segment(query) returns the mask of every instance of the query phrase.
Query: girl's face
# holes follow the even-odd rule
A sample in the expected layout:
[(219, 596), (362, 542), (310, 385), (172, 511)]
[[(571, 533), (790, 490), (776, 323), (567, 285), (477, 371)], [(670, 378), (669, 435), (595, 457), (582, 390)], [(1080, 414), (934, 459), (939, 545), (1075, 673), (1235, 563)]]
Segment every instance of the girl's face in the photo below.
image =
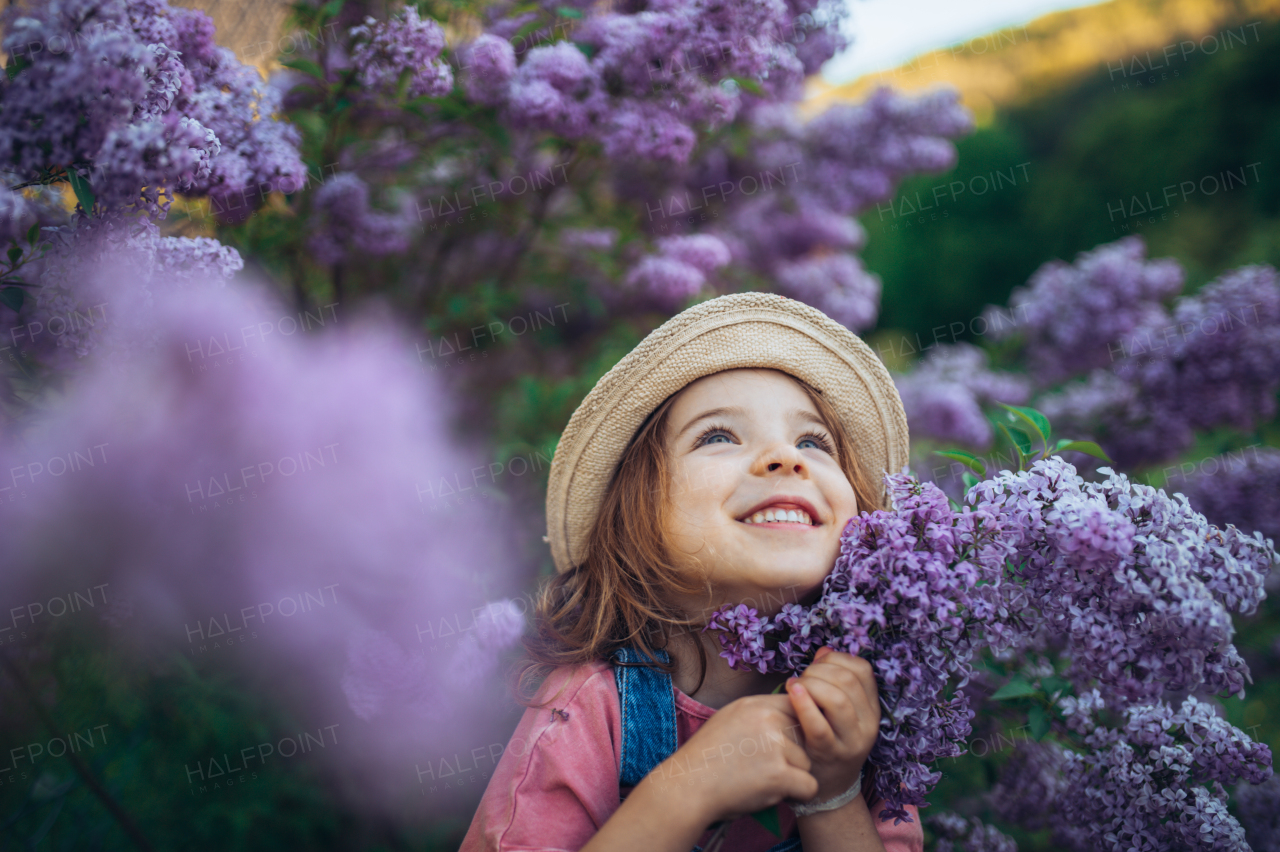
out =
[[(783, 603), (797, 603), (818, 589), (834, 565), (843, 527), (859, 511), (854, 491), (837, 461), (834, 440), (803, 388), (787, 374), (767, 369), (735, 369), (708, 376), (687, 385), (674, 401), (668, 417), (665, 445), (671, 463), (670, 502), (664, 538), (677, 568), (707, 577), (714, 594), (707, 613), (725, 603), (745, 603), (765, 614), (778, 613)], [(684, 602), (686, 608), (706, 606), (706, 601)]]

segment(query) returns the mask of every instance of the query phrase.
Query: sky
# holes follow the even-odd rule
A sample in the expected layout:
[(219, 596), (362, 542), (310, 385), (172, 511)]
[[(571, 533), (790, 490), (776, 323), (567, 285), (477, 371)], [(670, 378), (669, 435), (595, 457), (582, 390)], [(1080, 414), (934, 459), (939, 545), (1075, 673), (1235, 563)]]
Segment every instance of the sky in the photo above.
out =
[(847, 82), (865, 74), (891, 68), (927, 51), (962, 43), (970, 39), (1005, 27), (1021, 25), (1049, 12), (1093, 4), (1079, 0), (978, 0), (974, 2), (951, 0), (845, 0), (851, 11), (846, 26), (855, 41), (849, 49), (831, 59), (821, 70), (822, 78), (832, 84)]

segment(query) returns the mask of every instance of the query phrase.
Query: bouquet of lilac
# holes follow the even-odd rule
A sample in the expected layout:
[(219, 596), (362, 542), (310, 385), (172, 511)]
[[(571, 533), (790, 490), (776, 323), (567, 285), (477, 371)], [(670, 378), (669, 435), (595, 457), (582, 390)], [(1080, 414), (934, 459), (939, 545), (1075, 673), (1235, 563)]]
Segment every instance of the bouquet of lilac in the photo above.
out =
[[(1204, 698), (1225, 692), (1242, 697), (1249, 670), (1233, 644), (1232, 610), (1249, 615), (1264, 597), (1263, 583), (1277, 557), (1271, 540), (1213, 526), (1187, 503), (1103, 467), (1104, 481), (1088, 482), (1054, 452), (1071, 449), (1102, 456), (1096, 444), (1063, 440), (1050, 444), (1048, 420), (1032, 409), (1005, 406), (1015, 427), (997, 423), (1014, 446), (1020, 468), (981, 481), (967, 473), (965, 506), (949, 503), (941, 491), (906, 474), (885, 475), (893, 508), (852, 518), (845, 530), (839, 558), (814, 605), (785, 605), (777, 617), (763, 618), (746, 606), (725, 607), (706, 626), (720, 632), (722, 655), (737, 667), (799, 674), (823, 645), (868, 658), (876, 672), (882, 706), (881, 733), (867, 761), (875, 769), (872, 800), (884, 799), (881, 819), (906, 820), (905, 803), (920, 806), (941, 775), (928, 769), (936, 759), (961, 755), (970, 732), (970, 698), (992, 685), (981, 711), (996, 718), (1023, 711), (1037, 743), (1009, 765), (1037, 783), (1009, 782), (1014, 810), (1048, 819), (1059, 843), (1077, 849), (1240, 848), (1240, 826), (1227, 810), (1226, 783), (1264, 781), (1270, 774), (1271, 751), (1216, 715)], [(1063, 646), (1064, 670), (1011, 671), (1002, 684), (968, 683), (978, 651), (1007, 663), (1051, 643)], [(1135, 761), (1148, 761), (1143, 778), (1116, 775)], [(968, 453), (950, 452), (980, 475), (986, 467)], [(1044, 449), (1032, 453), (1033, 436)]]
[(734, 667), (799, 674), (822, 646), (869, 658), (876, 671), (882, 705), (881, 734), (867, 761), (874, 769), (872, 799), (886, 802), (880, 818), (911, 821), (905, 804), (925, 805), (925, 797), (942, 775), (928, 768), (937, 759), (961, 755), (973, 715), (966, 693), (954, 691), (968, 681), (972, 657), (984, 633), (980, 625), (998, 623), (1008, 615), (1000, 588), (1005, 561), (1014, 552), (998, 516), (984, 509), (955, 511), (942, 491), (907, 474), (885, 475), (894, 509), (867, 513), (850, 521), (843, 536), (840, 555), (815, 605), (786, 604), (775, 618), (762, 618), (745, 604), (720, 610), (705, 628), (718, 630), (723, 655)]

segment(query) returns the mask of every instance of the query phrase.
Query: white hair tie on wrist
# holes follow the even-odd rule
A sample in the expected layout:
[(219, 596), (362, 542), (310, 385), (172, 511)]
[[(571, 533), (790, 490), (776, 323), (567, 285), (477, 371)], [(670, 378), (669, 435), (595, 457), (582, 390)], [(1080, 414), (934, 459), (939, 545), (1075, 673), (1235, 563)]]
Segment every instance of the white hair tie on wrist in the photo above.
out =
[(797, 817), (801, 817), (824, 811), (832, 810), (842, 807), (852, 801), (860, 792), (865, 771), (860, 771), (859, 777), (851, 787), (843, 793), (826, 801), (813, 804), (795, 804), (791, 806), (793, 812)]

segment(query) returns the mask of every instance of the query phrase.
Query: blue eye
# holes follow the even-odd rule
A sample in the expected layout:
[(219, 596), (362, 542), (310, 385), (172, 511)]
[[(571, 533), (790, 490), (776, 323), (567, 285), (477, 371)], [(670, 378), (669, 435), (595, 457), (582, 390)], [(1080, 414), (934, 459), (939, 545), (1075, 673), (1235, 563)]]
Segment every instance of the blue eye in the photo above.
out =
[(694, 444), (695, 448), (711, 444), (720, 443), (733, 443), (733, 434), (727, 428), (715, 426), (711, 426), (705, 430), (699, 435)]
[(796, 444), (798, 449), (816, 449), (834, 455), (834, 449), (830, 440), (827, 436), (814, 433), (803, 437)]

